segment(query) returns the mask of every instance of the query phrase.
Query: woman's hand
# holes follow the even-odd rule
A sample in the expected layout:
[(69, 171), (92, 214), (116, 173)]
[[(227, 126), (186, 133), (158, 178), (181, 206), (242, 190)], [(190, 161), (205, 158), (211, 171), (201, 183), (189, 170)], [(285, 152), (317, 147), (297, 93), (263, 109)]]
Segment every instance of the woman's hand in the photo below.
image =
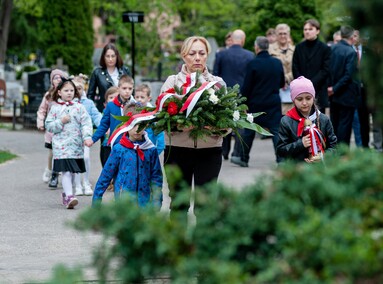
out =
[(305, 148), (307, 148), (311, 146), (311, 143), (310, 134), (307, 135), (303, 137), (302, 138), (302, 142)]

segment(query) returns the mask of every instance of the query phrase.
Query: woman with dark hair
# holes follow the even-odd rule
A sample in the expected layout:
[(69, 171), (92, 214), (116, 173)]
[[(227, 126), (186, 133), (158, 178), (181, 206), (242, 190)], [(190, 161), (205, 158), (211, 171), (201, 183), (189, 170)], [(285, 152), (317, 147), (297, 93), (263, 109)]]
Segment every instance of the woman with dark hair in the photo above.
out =
[(121, 56), (116, 46), (112, 43), (108, 43), (103, 49), (100, 59), (100, 67), (95, 68), (90, 78), (87, 96), (95, 102), (97, 107), (100, 112), (102, 112), (104, 108), (104, 102), (105, 100), (104, 95), (107, 89), (113, 86), (118, 86), (118, 81), (121, 76), (125, 74), (131, 76), (130, 70), (125, 66), (123, 66), (123, 61)]

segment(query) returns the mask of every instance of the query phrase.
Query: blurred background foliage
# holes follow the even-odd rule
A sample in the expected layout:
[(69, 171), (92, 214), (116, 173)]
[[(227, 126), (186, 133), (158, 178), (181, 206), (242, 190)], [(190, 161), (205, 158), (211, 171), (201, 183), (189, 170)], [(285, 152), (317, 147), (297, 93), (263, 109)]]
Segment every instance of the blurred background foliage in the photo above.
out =
[(137, 74), (155, 78), (159, 63), (164, 69), (164, 77), (173, 72), (179, 62), (178, 49), (185, 38), (192, 35), (199, 35), (215, 38), (219, 46), (224, 45), (224, 37), (228, 32), (241, 27), (247, 34), (246, 48), (253, 51), (253, 43), (256, 36), (265, 34), (267, 29), (283, 22), (290, 24), (293, 41), (298, 44), (302, 39), (303, 22), (309, 18), (317, 18), (322, 24), (322, 40), (331, 40), (333, 34), (348, 17), (348, 13), (339, 0), (332, 1), (328, 0), (319, 1), (299, 0), (290, 1), (284, 0), (277, 1), (231, 0), (186, 1), (176, 0), (167, 1), (155, 0), (103, 1), (93, 0), (61, 1), (13, 0), (14, 6), (12, 13), (7, 55), (9, 60), (16, 58), (19, 62), (28, 61), (31, 53), (44, 56), (48, 67), (55, 63), (57, 58), (63, 58), (71, 73), (90, 73), (92, 68), (90, 64), (95, 38), (92, 28), (92, 17), (96, 16), (102, 18), (103, 24), (101, 32), (103, 36), (114, 35), (116, 42), (123, 54), (127, 54), (126, 63), (130, 65), (131, 43), (131, 24), (122, 22), (122, 13), (126, 11), (143, 11), (145, 15), (145, 24), (135, 24)]

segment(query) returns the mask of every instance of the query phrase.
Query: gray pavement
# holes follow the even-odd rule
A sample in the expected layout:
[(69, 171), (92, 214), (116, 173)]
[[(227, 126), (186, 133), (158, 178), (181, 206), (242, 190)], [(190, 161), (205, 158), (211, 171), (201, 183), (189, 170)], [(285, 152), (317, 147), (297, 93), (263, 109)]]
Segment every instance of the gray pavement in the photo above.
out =
[[(18, 155), (18, 158), (4, 164), (0, 164), (1, 199), (0, 204), (0, 283), (40, 283), (50, 278), (52, 274), (52, 268), (60, 262), (70, 267), (83, 267), (88, 280), (96, 279), (94, 270), (89, 267), (92, 256), (92, 248), (100, 242), (101, 236), (90, 233), (84, 233), (76, 231), (67, 225), (67, 221), (73, 221), (80, 212), (91, 205), (91, 197), (79, 197), (79, 204), (75, 210), (67, 210), (60, 204), (61, 188), (51, 191), (46, 184), (42, 182), (42, 174), (47, 162), (47, 151), (44, 147), (43, 134), (33, 130), (14, 130), (0, 129), (0, 150), (8, 150)], [(223, 162), (219, 181), (239, 190), (244, 186), (253, 183), (258, 176), (271, 171), (275, 167), (274, 156), (271, 139), (264, 140), (256, 139), (253, 146), (249, 168), (241, 168), (227, 161)], [(102, 167), (99, 161), (99, 142), (91, 148), (91, 181), (94, 186)], [(105, 200), (112, 200), (112, 193), (106, 193)], [(168, 206), (170, 200), (165, 196), (164, 207)]]

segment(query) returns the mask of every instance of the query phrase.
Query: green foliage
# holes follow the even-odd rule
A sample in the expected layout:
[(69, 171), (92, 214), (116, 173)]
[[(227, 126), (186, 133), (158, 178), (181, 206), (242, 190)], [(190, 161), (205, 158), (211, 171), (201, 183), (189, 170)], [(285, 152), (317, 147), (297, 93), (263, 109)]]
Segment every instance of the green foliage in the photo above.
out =
[(22, 14), (38, 17), (42, 17), (43, 13), (43, 7), (42, 9), (41, 1), (37, 0), (14, 0), (15, 9), (16, 9)]
[(186, 1), (178, 0), (174, 1), (177, 8), (177, 11), (181, 17), (182, 25), (177, 31), (177, 40), (183, 40), (187, 37), (193, 35), (202, 35), (206, 37), (221, 35), (222, 39), (228, 31), (236, 28), (233, 16), (237, 10), (237, 5), (234, 1), (224, 0), (214, 0), (204, 1), (200, 0), (196, 1)]
[(69, 269), (67, 268), (63, 265), (56, 265), (54, 268), (53, 274), (52, 278), (48, 281), (43, 283), (50, 284), (68, 284), (79, 283), (84, 280), (83, 279), (83, 274), (81, 270), (82, 269)]
[(321, 35), (324, 41), (333, 41), (333, 33), (339, 30), (341, 25), (346, 24), (348, 19), (351, 17), (349, 12), (340, 0), (332, 1), (334, 0), (317, 0), (315, 1), (318, 13), (318, 19), (320, 19), (321, 29)]
[(69, 72), (73, 74), (83, 73), (88, 74), (92, 71), (91, 60), (93, 52), (93, 39), (92, 16), (89, 1), (84, 0), (78, 1), (74, 0), (68, 1), (57, 1), (53, 2), (45, 0), (41, 4), (44, 12), (43, 17), (44, 21), (39, 22), (39, 28), (40, 32), (39, 36), (41, 43), (45, 48), (46, 62), (48, 66), (55, 65), (58, 58), (62, 58), (65, 65), (68, 65)]
[(0, 150), (0, 164), (5, 162), (9, 160), (11, 160), (17, 157), (16, 155), (11, 153), (12, 152)]
[(38, 43), (38, 34), (36, 31), (37, 26), (34, 17), (24, 13), (18, 9), (13, 9), (9, 33), (11, 35), (8, 39), (8, 49), (7, 54), (12, 55), (16, 55), (19, 62), (28, 61), (31, 52), (36, 52), (39, 46)]
[[(266, 176), (239, 192), (218, 184), (210, 184), (196, 190), (197, 224), (195, 228), (186, 226), (186, 212), (172, 210), (170, 220), (150, 208), (142, 210), (127, 199), (93, 208), (81, 214), (74, 224), (78, 230), (93, 230), (105, 236), (103, 244), (95, 251), (94, 260), (101, 282), (107, 279), (106, 272), (111, 273), (113, 279), (118, 279), (125, 283), (164, 276), (170, 278), (173, 283), (253, 283), (368, 283), (381, 283), (383, 279), (383, 229), (383, 175), (383, 163), (380, 155), (366, 151), (347, 152), (341, 149), (338, 155), (327, 156), (326, 164), (284, 164), (271, 176)], [(175, 198), (176, 205), (189, 203), (188, 187)]]
[[(241, 25), (248, 35), (253, 35), (253, 41), (256, 35), (264, 35), (268, 28), (275, 28), (276, 25), (280, 23), (285, 23), (290, 26), (292, 39), (295, 43), (299, 43), (302, 38), (303, 23), (308, 19), (313, 18), (318, 18), (315, 2), (314, 1), (300, 0), (296, 0), (292, 1), (288, 0), (272, 0), (268, 1), (258, 1), (254, 4), (246, 3), (244, 7), (247, 15), (255, 15), (252, 17), (245, 17)], [(254, 45), (251, 42), (251, 47)]]

